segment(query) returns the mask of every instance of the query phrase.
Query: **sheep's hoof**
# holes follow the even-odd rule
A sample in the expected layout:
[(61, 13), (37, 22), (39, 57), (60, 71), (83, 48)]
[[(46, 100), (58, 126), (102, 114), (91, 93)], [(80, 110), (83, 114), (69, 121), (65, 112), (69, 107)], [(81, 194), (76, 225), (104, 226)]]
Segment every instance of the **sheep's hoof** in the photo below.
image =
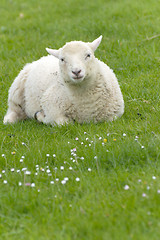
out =
[(34, 117), (37, 121), (42, 122), (44, 121), (45, 115), (42, 109), (41, 111), (37, 111), (34, 115)]

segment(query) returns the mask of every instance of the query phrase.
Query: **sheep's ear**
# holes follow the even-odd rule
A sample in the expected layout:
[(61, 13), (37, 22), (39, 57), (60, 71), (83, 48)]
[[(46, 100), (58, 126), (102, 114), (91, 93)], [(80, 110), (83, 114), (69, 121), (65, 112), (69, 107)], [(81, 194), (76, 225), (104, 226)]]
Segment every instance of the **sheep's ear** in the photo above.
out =
[(56, 57), (57, 58), (59, 58), (59, 50), (57, 50), (46, 48), (46, 51), (50, 54)]
[(101, 42), (102, 38), (102, 34), (101, 36), (93, 41), (94, 42), (89, 43), (91, 48), (92, 48), (93, 51), (95, 51), (98, 47)]

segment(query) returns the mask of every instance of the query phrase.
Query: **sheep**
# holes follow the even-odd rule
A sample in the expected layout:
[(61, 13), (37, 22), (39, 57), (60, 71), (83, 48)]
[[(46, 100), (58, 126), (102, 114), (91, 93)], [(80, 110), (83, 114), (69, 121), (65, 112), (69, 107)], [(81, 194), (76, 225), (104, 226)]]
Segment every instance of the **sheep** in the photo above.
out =
[(72, 41), (67, 43), (61, 48), (57, 50), (46, 48), (49, 55), (43, 57), (38, 60), (24, 66), (17, 77), (16, 77), (9, 90), (8, 105), (8, 110), (4, 118), (4, 124), (9, 123), (14, 123), (19, 120), (23, 120), (27, 118), (35, 118), (42, 123), (56, 125), (54, 124), (62, 125), (66, 123), (77, 121), (79, 123), (99, 122), (106, 121), (111, 121), (120, 116), (124, 113), (124, 100), (116, 77), (112, 70), (103, 62), (97, 59), (94, 54), (102, 39), (102, 36), (101, 36), (92, 42)]

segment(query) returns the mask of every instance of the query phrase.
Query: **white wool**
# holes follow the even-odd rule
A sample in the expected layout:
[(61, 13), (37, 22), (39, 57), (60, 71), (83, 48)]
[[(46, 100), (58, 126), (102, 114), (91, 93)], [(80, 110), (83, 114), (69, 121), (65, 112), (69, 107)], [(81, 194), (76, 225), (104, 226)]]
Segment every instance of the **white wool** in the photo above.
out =
[(33, 118), (36, 116), (37, 120), (44, 123), (57, 124), (63, 124), (72, 121), (76, 121), (80, 123), (93, 121), (96, 122), (108, 120), (112, 121), (116, 117), (120, 117), (124, 111), (124, 103), (122, 94), (116, 77), (112, 70), (104, 63), (96, 58), (95, 59), (94, 52), (101, 42), (102, 36), (90, 43), (86, 43), (79, 41), (74, 41), (67, 43), (61, 48), (58, 50), (46, 49), (51, 55), (46, 56), (36, 61), (26, 65), (16, 78), (11, 86), (9, 91), (8, 104), (9, 107), (6, 115), (4, 118), (4, 123), (13, 123), (18, 120), (22, 120), (26, 118)]

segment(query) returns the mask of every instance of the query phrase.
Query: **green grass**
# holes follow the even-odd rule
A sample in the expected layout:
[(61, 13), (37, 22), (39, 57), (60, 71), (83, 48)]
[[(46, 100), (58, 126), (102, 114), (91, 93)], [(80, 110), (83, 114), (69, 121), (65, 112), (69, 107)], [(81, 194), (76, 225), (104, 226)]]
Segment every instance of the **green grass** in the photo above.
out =
[[(133, 1), (129, 0), (109, 0), (77, 1), (69, 0), (65, 1), (35, 0), (24, 1), (18, 0), (1, 0), (0, 5), (0, 123), (0, 173), (2, 177), (0, 181), (0, 239), (9, 240), (55, 239), (60, 240), (130, 240), (156, 240), (160, 239), (160, 193), (160, 150), (159, 100), (160, 84), (160, 1), (152, 0)], [(7, 100), (8, 90), (13, 80), (25, 63), (33, 61), (46, 54), (45, 47), (59, 48), (68, 41), (75, 40), (91, 41), (103, 34), (103, 40), (96, 52), (96, 56), (105, 62), (115, 71), (123, 93), (125, 102), (125, 113), (122, 117), (113, 123), (87, 124), (81, 125), (77, 124), (58, 127), (53, 127), (40, 124), (33, 120), (28, 120), (12, 125), (3, 125), (3, 118), (7, 109)], [(25, 176), (22, 169), (26, 167), (31, 174)], [(70, 178), (65, 185), (60, 182), (66, 177)], [(72, 156), (70, 151), (76, 147), (76, 156)], [(35, 183), (35, 187), (26, 186), (25, 183)], [(48, 176), (47, 169), (51, 171), (52, 176)], [(124, 189), (126, 185), (130, 186), (128, 190)], [(19, 161), (24, 156), (23, 162)], [(65, 170), (60, 170), (62, 165)], [(18, 186), (20, 181), (23, 186)], [(3, 181), (7, 179), (7, 185)], [(76, 181), (77, 177), (81, 181)], [(54, 180), (54, 184), (49, 183)]]

